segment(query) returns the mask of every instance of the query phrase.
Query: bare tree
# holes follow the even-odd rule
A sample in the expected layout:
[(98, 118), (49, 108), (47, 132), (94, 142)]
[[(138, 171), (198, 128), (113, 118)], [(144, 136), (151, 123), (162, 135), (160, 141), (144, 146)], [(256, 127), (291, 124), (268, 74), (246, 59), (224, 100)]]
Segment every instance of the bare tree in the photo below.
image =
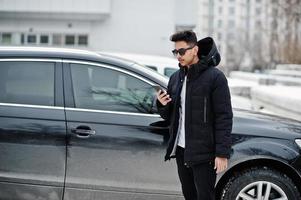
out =
[(272, 19), (272, 29), (274, 30), (271, 35), (271, 44), (270, 48), (271, 54), (271, 61), (277, 63), (288, 63), (301, 64), (301, 57), (298, 55), (301, 49), (301, 24), (300, 26), (301, 18), (301, 0), (283, 0), (279, 1), (271, 0), (271, 6), (273, 6)]

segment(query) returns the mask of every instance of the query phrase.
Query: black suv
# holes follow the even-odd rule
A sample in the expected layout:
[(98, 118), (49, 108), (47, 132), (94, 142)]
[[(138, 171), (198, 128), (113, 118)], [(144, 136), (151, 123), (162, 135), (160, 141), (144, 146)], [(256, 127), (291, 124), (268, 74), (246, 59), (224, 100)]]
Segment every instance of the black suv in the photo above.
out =
[[(124, 200), (143, 199), (168, 200), (183, 199), (174, 161), (164, 162), (163, 159), (168, 138), (168, 125), (157, 113), (154, 105), (156, 86), (166, 87), (168, 80), (155, 72), (133, 62), (80, 50), (22, 47), (0, 47), (0, 199), (38, 200), (43, 199), (51, 200), (84, 199)], [(301, 141), (301, 122), (239, 110), (235, 110), (232, 138), (232, 151), (229, 169), (224, 173), (219, 175), (216, 183), (217, 199), (236, 200), (270, 199), (295, 200), (300, 199), (301, 179), (301, 161), (300, 157)]]

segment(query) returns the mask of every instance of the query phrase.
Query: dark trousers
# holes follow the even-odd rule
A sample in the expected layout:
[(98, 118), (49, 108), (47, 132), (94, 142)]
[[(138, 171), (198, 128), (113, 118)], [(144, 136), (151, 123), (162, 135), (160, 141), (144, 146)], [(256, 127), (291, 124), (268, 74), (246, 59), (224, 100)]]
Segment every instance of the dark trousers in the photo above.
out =
[(185, 198), (185, 200), (215, 200), (215, 189), (214, 189), (216, 178), (216, 173), (214, 169), (214, 161), (202, 163), (190, 166), (185, 165), (184, 160), (184, 149), (178, 146), (176, 153), (176, 160), (178, 169), (178, 173), (182, 187), (182, 191)]

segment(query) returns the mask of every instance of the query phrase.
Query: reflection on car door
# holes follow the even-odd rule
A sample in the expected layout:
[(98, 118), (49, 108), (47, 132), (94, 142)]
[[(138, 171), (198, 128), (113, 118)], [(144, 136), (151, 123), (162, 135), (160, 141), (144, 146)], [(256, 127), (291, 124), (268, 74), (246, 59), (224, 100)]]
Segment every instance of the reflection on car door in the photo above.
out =
[(65, 170), (66, 152), (65, 140), (66, 136), (65, 116), (63, 108), (62, 81), (62, 69), (61, 64), (50, 61), (42, 61), (10, 59), (0, 60), (0, 167), (0, 199), (36, 200), (41, 199), (59, 200), (63, 198), (63, 191)]
[(120, 199), (124, 200), (141, 199), (182, 199), (176, 173), (174, 162), (164, 162), (165, 145), (168, 138), (168, 133), (166, 125), (158, 125), (162, 119), (156, 114), (150, 114), (154, 90), (149, 82), (135, 75), (113, 67), (88, 63), (71, 62), (71, 65), (64, 65), (67, 127), (68, 131), (66, 187), (65, 192), (65, 199)]

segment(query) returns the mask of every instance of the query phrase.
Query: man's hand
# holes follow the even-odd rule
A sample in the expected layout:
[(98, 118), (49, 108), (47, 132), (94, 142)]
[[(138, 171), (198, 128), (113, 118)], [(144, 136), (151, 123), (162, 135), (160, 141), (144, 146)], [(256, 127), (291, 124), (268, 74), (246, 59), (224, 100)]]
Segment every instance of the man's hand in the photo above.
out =
[(216, 169), (216, 173), (220, 173), (227, 169), (228, 165), (228, 160), (227, 158), (217, 157), (215, 159), (215, 164), (214, 169)]
[(159, 90), (157, 94), (157, 98), (162, 105), (164, 106), (168, 104), (172, 99), (170, 97), (167, 93), (166, 91)]

